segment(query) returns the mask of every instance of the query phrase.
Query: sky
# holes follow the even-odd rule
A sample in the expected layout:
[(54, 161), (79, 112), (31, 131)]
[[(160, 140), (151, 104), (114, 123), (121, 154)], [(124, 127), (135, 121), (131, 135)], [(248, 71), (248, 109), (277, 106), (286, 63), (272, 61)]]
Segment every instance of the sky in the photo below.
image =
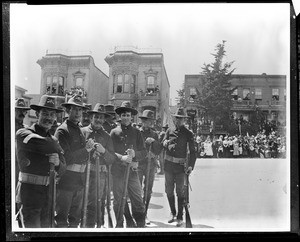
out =
[(109, 74), (109, 66), (104, 60), (107, 55), (114, 52), (114, 46), (134, 46), (141, 49), (148, 48), (161, 49), (164, 57), (164, 63), (170, 84), (170, 96), (174, 106), (177, 95), (176, 91), (182, 88), (185, 74), (200, 74), (204, 64), (212, 63), (216, 45), (225, 40), (226, 57), (223, 62), (235, 61), (232, 68), (236, 68), (233, 74), (269, 74), (288, 75), (290, 65), (289, 60), (289, 33), (290, 29), (289, 20), (289, 4), (283, 3), (260, 4), (248, 3), (243, 4), (227, 3), (214, 3), (209, 4), (199, 3), (184, 3), (144, 4), (49, 5), (42, 5), (10, 4), (10, 10), (11, 84), (19, 86), (27, 90), (27, 94), (36, 94), (40, 93), (41, 67), (35, 62), (46, 55), (47, 50), (59, 50), (70, 53), (83, 53), (90, 52), (95, 61), (95, 65), (107, 75)]

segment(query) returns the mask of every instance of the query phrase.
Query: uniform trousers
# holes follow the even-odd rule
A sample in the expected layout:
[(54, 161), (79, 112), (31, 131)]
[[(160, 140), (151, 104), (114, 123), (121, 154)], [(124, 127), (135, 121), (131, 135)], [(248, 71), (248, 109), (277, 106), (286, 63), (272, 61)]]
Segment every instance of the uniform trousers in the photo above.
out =
[[(127, 189), (127, 193), (131, 201), (132, 209), (132, 214), (137, 224), (137, 227), (144, 227), (145, 225), (145, 206), (143, 202), (142, 195), (142, 189), (140, 181), (138, 175), (137, 171), (134, 171), (130, 170)], [(113, 175), (113, 189), (114, 199), (113, 206), (116, 217), (117, 220), (118, 218), (118, 212), (122, 199), (124, 189), (124, 185), (125, 181), (123, 176)], [(122, 215), (120, 223), (123, 224), (124, 219)]]

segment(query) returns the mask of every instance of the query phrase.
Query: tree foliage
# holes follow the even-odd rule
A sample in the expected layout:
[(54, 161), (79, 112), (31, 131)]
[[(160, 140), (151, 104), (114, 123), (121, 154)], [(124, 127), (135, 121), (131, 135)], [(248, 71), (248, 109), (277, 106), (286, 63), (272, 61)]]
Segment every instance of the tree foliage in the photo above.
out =
[(185, 92), (184, 88), (178, 90), (177, 91), (176, 89), (177, 93), (178, 96), (176, 100), (178, 105), (182, 107), (184, 106), (185, 100)]
[(202, 92), (199, 98), (199, 104), (204, 106), (206, 115), (213, 121), (227, 126), (224, 121), (229, 121), (230, 114), (230, 110), (232, 106), (232, 98), (231, 94), (236, 88), (232, 88), (230, 82), (231, 76), (235, 69), (231, 69), (234, 61), (223, 63), (223, 59), (226, 53), (225, 48), (225, 41), (223, 41), (222, 44), (218, 44), (215, 49), (216, 53), (212, 54), (214, 57), (214, 61), (210, 64), (206, 64), (202, 67), (203, 83), (203, 87)]

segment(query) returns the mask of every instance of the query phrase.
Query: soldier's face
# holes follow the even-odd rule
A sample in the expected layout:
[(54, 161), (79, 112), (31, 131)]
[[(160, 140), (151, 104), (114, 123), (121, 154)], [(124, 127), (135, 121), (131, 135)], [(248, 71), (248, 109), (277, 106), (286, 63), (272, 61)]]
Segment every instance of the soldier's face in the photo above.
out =
[(91, 122), (90, 115), (88, 113), (84, 112), (82, 116), (82, 125), (84, 126), (88, 126)]
[(23, 121), (27, 113), (27, 110), (19, 109), (16, 108), (15, 111), (15, 120), (19, 123), (23, 123)]
[(105, 115), (103, 114), (93, 114), (92, 119), (92, 124), (93, 128), (98, 129), (102, 127), (102, 126), (105, 121)]
[(148, 129), (152, 126), (152, 120), (143, 118), (142, 120), (141, 118), (142, 126), (143, 128)]
[(49, 130), (52, 126), (57, 117), (57, 115), (56, 111), (44, 108), (37, 112), (38, 124), (42, 127), (47, 130)]
[(72, 105), (69, 112), (69, 120), (75, 123), (79, 123), (81, 121), (83, 109), (82, 107)]
[(184, 120), (185, 122), (184, 118), (179, 117), (175, 117), (174, 121), (176, 126), (179, 127), (183, 125), (184, 125)]
[(120, 115), (121, 121), (122, 124), (128, 126), (131, 122), (132, 116), (131, 112), (125, 112)]

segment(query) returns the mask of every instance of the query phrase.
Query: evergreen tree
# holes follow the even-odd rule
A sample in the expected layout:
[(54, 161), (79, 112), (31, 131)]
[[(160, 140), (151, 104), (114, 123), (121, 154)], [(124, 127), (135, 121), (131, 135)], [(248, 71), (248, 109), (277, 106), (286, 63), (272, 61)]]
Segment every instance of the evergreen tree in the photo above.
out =
[(230, 82), (231, 76), (235, 69), (231, 69), (231, 67), (234, 62), (235, 61), (223, 63), (223, 59), (226, 53), (225, 48), (225, 40), (223, 43), (216, 46), (214, 57), (214, 62), (210, 64), (205, 64), (204, 62), (204, 67), (202, 67), (203, 83), (203, 87), (202, 92), (199, 98), (199, 104), (204, 107), (206, 115), (210, 120), (214, 121), (214, 124), (222, 124), (226, 128), (228, 127), (230, 120), (230, 116), (232, 104), (232, 97), (231, 95), (237, 87), (232, 88)]
[(176, 99), (178, 106), (183, 107), (184, 107), (185, 103), (185, 91), (183, 87), (182, 89), (176, 90), (177, 92), (178, 97)]

